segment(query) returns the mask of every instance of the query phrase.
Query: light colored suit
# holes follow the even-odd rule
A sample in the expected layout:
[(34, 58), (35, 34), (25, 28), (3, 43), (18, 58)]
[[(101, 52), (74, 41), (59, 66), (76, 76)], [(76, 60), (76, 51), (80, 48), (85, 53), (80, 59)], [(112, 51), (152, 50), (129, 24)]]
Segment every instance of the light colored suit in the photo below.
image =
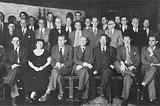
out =
[(133, 46), (130, 47), (130, 55), (132, 64), (129, 66), (134, 66), (136, 69), (131, 70), (127, 69), (123, 72), (120, 71), (120, 66), (121, 66), (120, 62), (122, 61), (125, 62), (127, 57), (126, 53), (126, 49), (125, 46), (120, 46), (119, 48), (118, 46), (117, 52), (117, 56), (116, 58), (117, 60), (114, 65), (117, 71), (121, 73), (122, 73), (123, 77), (124, 77), (123, 80), (123, 88), (122, 97), (124, 97), (124, 99), (128, 99), (131, 85), (132, 85), (133, 80), (133, 76), (134, 77), (137, 70), (136, 70), (139, 65), (140, 61), (140, 59), (139, 52), (137, 47)]
[(106, 29), (105, 34), (107, 34), (107, 36), (111, 38), (110, 46), (114, 46), (112, 47), (117, 48), (122, 45), (123, 45), (122, 36), (122, 32), (120, 30), (114, 29), (113, 33), (109, 33), (109, 30), (107, 30)]
[(143, 46), (141, 55), (142, 69), (142, 73), (146, 74), (145, 75), (143, 82), (145, 82), (148, 86), (149, 96), (150, 100), (152, 100), (156, 99), (156, 95), (155, 82), (155, 74), (158, 68), (157, 66), (151, 66), (150, 67), (151, 63), (156, 63), (154, 64), (160, 63), (160, 48), (158, 47), (156, 47), (154, 51), (154, 55), (150, 56), (152, 57), (149, 56), (150, 54), (148, 50), (146, 49), (149, 47), (144, 47)]
[[(56, 45), (52, 47), (51, 54), (51, 64), (53, 68), (52, 71), (50, 81), (48, 87), (49, 89), (54, 90), (56, 89), (57, 82), (58, 80), (59, 90), (61, 94), (63, 91), (63, 77), (60, 75), (65, 75), (70, 73), (71, 71), (71, 67), (73, 63), (73, 48), (69, 45), (65, 45), (64, 53), (62, 57), (62, 58), (60, 56), (59, 47), (60, 46)], [(62, 63), (65, 65), (63, 66), (59, 69), (55, 68), (56, 63), (59, 62), (62, 61), (61, 63)], [(62, 59), (63, 60), (59, 60), (61, 59)]]

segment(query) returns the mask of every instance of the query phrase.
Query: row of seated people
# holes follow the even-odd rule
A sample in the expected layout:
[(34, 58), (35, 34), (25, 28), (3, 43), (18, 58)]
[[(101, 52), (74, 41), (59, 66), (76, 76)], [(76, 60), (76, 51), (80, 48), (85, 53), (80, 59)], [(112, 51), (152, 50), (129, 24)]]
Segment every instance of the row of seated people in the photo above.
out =
[[(149, 95), (150, 100), (152, 101), (156, 100), (155, 82), (154, 77), (157, 70), (160, 65), (160, 56), (159, 54), (160, 50), (158, 46), (155, 46), (158, 42), (155, 36), (148, 37), (149, 42), (149, 46), (142, 47), (141, 57), (138, 48), (130, 44), (131, 40), (130, 36), (126, 35), (123, 37), (123, 41), (124, 45), (120, 46), (117, 50), (114, 47), (110, 46), (110, 39), (107, 35), (103, 34), (98, 39), (100, 45), (94, 48), (87, 46), (88, 38), (82, 35), (79, 40), (79, 45), (73, 49), (73, 47), (69, 45), (65, 45), (67, 41), (64, 35), (58, 36), (58, 45), (53, 46), (50, 54), (44, 47), (44, 43), (45, 41), (41, 39), (37, 39), (36, 44), (36, 48), (28, 56), (26, 49), (20, 45), (21, 40), (19, 36), (14, 36), (11, 38), (12, 48), (4, 50), (3, 56), (3, 63), (7, 69), (7, 78), (2, 82), (11, 85), (11, 90), (12, 104), (16, 106), (16, 97), (19, 96), (17, 85), (15, 79), (18, 73), (24, 73), (23, 81), (24, 81), (25, 100), (33, 99), (34, 100), (36, 96), (39, 92), (44, 92), (44, 95), (36, 99), (41, 102), (50, 99), (50, 93), (56, 89), (58, 84), (59, 92), (58, 99), (63, 99), (64, 93), (64, 88), (63, 90), (64, 82), (63, 75), (66, 75), (71, 72), (72, 69), (77, 76), (79, 76), (79, 81), (77, 97), (74, 99), (78, 101), (82, 98), (86, 101), (88, 98), (89, 82), (89, 78), (92, 73), (96, 74), (100, 74), (101, 78), (100, 89), (99, 93), (104, 96), (104, 90), (108, 87), (110, 74), (112, 69), (115, 68), (118, 72), (122, 74), (123, 78), (123, 87), (122, 96), (125, 104), (128, 98), (130, 89), (135, 75), (138, 68), (141, 60), (142, 65), (142, 69), (145, 75), (144, 79), (141, 84), (144, 86), (148, 85)], [(48, 73), (51, 71), (50, 79), (48, 77)], [(109, 99), (109, 102), (112, 103), (112, 99)], [(48, 79), (50, 80), (48, 84)], [(112, 96), (108, 94), (109, 97)]]

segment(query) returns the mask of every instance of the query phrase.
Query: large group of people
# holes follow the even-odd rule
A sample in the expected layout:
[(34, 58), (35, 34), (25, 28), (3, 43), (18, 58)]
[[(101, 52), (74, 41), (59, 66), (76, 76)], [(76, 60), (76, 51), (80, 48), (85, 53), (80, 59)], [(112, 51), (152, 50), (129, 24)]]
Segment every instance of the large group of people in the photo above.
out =
[(150, 27), (150, 23), (149, 19), (144, 19), (143, 23), (141, 26), (138, 18), (133, 17), (130, 24), (126, 16), (115, 16), (115, 19), (108, 19), (104, 16), (101, 17), (101, 23), (97, 17), (90, 18), (86, 16), (84, 20), (82, 20), (81, 12), (75, 12), (75, 21), (73, 21), (73, 16), (69, 14), (66, 16), (65, 25), (62, 25), (62, 19), (59, 17), (55, 17), (52, 12), (48, 12), (47, 17), (36, 20), (34, 16), (28, 16), (27, 13), (22, 11), (19, 16), (21, 20), (17, 21), (16, 17), (12, 15), (8, 17), (8, 23), (4, 23), (4, 14), (0, 11), (0, 68), (1, 74), (5, 70), (7, 74), (6, 79), (3, 80), (3, 84), (11, 84), (11, 90), (12, 104), (17, 106), (16, 99), (19, 95), (17, 87), (17, 78), (21, 79), (24, 83), (24, 94), (26, 101), (32, 101), (37, 100), (40, 102), (44, 102), (51, 98), (51, 91), (55, 91), (58, 87), (59, 90), (58, 99), (62, 100), (64, 96), (64, 75), (72, 75), (69, 73), (73, 73), (79, 77), (78, 91), (74, 100), (79, 101), (84, 100), (85, 102), (89, 99), (90, 76), (97, 75), (101, 76), (100, 86), (98, 92), (101, 96), (106, 96), (105, 92), (107, 89), (107, 95), (109, 98), (109, 103), (112, 103), (111, 89), (110, 82), (111, 84), (110, 77), (113, 69), (115, 70), (123, 76), (123, 87), (122, 94), (123, 104), (127, 104), (131, 86), (136, 77), (137, 73), (141, 73), (144, 77), (142, 81), (139, 81), (142, 87), (148, 87), (150, 101), (154, 103), (157, 98), (156, 93), (156, 74), (158, 74), (160, 63), (160, 49), (157, 45), (158, 43), (158, 39), (155, 33)]

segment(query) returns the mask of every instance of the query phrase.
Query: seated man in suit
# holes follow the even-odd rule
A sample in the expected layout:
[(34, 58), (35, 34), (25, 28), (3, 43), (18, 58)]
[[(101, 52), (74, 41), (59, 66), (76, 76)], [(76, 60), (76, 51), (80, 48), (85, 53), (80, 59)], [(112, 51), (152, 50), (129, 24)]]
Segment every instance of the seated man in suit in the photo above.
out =
[(25, 68), (24, 67), (27, 63), (27, 50), (21, 46), (20, 45), (20, 37), (16, 36), (13, 36), (11, 40), (12, 45), (13, 44), (12, 48), (7, 49), (6, 52), (4, 59), (4, 65), (6, 66), (7, 70), (8, 74), (7, 72), (7, 75), (6, 79), (2, 82), (5, 84), (10, 84), (11, 86), (11, 93), (12, 101), (12, 105), (17, 105), (16, 101), (16, 97), (19, 96), (16, 80), (17, 75), (21, 72), (24, 71)]
[(108, 93), (109, 100), (110, 104), (112, 102), (111, 97), (111, 93), (109, 83), (110, 83), (109, 79), (111, 72), (111, 68), (114, 68), (113, 65), (115, 61), (116, 55), (116, 50), (112, 47), (110, 45), (110, 39), (107, 35), (103, 34), (102, 34), (99, 39), (100, 44), (101, 45), (95, 48), (94, 49), (94, 56), (95, 58), (94, 63), (94, 67), (96, 71), (93, 72), (93, 74), (98, 74), (96, 73), (100, 74), (101, 78), (101, 80), (99, 92), (101, 96), (104, 96), (104, 91), (107, 87), (107, 90), (110, 90), (106, 92)]
[(126, 35), (124, 35), (123, 40), (124, 44), (125, 45), (118, 47), (117, 52), (117, 60), (114, 65), (115, 65), (116, 70), (123, 75), (124, 79), (123, 77), (123, 89), (122, 93), (123, 103), (121, 104), (127, 104), (127, 98), (128, 100), (131, 84), (132, 86), (133, 79), (135, 76), (137, 70), (136, 70), (140, 62), (140, 58), (138, 48), (134, 46), (133, 46), (130, 44), (131, 40), (130, 35), (129, 37), (126, 33)]
[(37, 100), (42, 102), (45, 101), (50, 98), (51, 89), (52, 90), (54, 91), (57, 87), (58, 84), (59, 86), (59, 93), (58, 98), (59, 100), (63, 99), (64, 89), (63, 91), (64, 81), (62, 76), (65, 75), (69, 74), (71, 72), (71, 68), (73, 61), (73, 48), (69, 45), (67, 45), (65, 44), (67, 40), (66, 39), (64, 35), (60, 35), (59, 37), (58, 35), (58, 45), (54, 45), (56, 46), (52, 47), (51, 56), (51, 64), (53, 68), (51, 71), (51, 75), (49, 84), (47, 89), (45, 93), (42, 97)]
[(142, 71), (145, 75), (145, 76), (142, 83), (141, 84), (145, 87), (147, 84), (148, 86), (149, 98), (151, 102), (154, 102), (156, 100), (156, 96), (155, 81), (155, 75), (158, 70), (157, 69), (159, 68), (160, 64), (160, 48), (157, 46), (156, 45), (158, 42), (155, 36), (150, 36), (149, 39), (149, 46), (146, 46), (142, 48), (141, 58), (142, 66)]
[(76, 98), (76, 100), (79, 100), (77, 101), (81, 100), (82, 92), (83, 90), (84, 92), (84, 94), (83, 97), (85, 103), (88, 98), (89, 84), (89, 76), (90, 76), (89, 74), (91, 70), (94, 67), (92, 66), (93, 60), (93, 52), (92, 48), (86, 45), (87, 43), (87, 38), (84, 36), (83, 35), (80, 39), (80, 46), (76, 47), (74, 50), (74, 63), (75, 63), (73, 67), (74, 73), (78, 76), (79, 76), (78, 94)]

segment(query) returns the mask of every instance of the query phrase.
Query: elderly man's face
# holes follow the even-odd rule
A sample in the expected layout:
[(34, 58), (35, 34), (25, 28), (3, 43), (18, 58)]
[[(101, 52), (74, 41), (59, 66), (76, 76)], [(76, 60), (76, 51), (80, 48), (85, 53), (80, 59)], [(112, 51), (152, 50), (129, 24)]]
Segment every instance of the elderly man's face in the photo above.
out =
[(132, 24), (134, 28), (138, 28), (139, 24), (139, 20), (137, 18), (133, 18), (135, 19), (132, 19)]

